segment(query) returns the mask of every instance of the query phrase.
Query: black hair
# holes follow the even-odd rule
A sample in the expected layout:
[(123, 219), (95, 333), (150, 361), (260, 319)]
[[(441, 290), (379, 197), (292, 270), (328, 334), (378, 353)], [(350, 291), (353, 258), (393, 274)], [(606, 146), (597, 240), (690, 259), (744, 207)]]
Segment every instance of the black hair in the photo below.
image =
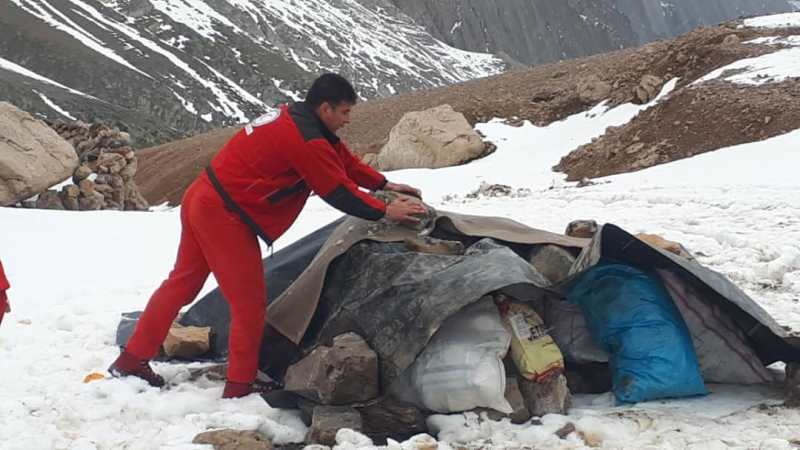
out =
[(354, 104), (357, 102), (357, 95), (353, 87), (349, 81), (340, 75), (332, 73), (325, 73), (317, 78), (313, 83), (306, 96), (305, 103), (313, 109), (318, 107), (323, 103), (328, 102), (331, 106), (336, 106), (343, 102)]

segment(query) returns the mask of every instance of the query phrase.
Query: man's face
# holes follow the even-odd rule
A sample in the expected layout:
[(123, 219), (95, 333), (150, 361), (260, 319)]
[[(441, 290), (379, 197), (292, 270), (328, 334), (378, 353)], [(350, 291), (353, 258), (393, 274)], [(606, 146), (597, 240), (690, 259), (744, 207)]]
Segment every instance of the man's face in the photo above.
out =
[(350, 122), (350, 115), (353, 105), (346, 102), (341, 102), (334, 106), (327, 102), (323, 102), (318, 108), (317, 113), (320, 119), (331, 132), (335, 132)]

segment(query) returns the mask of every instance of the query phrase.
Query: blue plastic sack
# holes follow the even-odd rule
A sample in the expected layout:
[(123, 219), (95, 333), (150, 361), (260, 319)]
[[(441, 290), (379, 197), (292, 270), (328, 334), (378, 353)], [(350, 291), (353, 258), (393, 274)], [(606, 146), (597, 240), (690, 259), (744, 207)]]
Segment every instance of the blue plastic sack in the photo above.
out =
[(661, 398), (683, 397), (707, 394), (689, 331), (674, 303), (657, 277), (630, 266), (619, 264), (603, 264), (594, 267), (581, 276), (568, 294), (568, 300), (581, 306), (593, 339), (610, 354), (610, 366), (613, 378), (612, 387), (615, 396), (620, 403), (632, 403)]

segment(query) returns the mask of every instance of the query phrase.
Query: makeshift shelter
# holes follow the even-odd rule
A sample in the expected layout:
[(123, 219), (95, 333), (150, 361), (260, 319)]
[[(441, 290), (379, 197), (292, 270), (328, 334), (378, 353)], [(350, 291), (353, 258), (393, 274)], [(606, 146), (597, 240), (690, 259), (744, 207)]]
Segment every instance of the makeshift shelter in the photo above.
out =
[[(267, 258), (264, 264), (269, 296), (268, 323), (260, 364), (268, 373), (278, 376), (299, 356), (349, 330), (361, 335), (378, 355), (382, 387), (387, 388), (412, 362), (447, 318), (491, 292), (502, 291), (517, 299), (535, 303), (569, 364), (604, 363), (609, 357), (591, 341), (580, 308), (563, 300), (576, 277), (606, 258), (659, 274), (691, 331), (704, 378), (709, 382), (758, 383), (770, 380), (765, 366), (776, 361), (800, 361), (800, 343), (793, 339), (763, 309), (725, 277), (697, 263), (653, 247), (614, 225), (604, 225), (591, 241), (538, 230), (504, 218), (470, 216), (440, 211), (426, 233), (428, 237), (461, 242), (463, 254), (425, 253), (412, 243), (420, 238), (417, 231), (383, 222), (374, 223), (346, 217), (326, 226)], [(214, 291), (191, 307), (181, 320), (182, 325), (210, 326), (216, 333), (212, 348), (216, 356), (227, 353), (228, 310), (220, 291)], [(534, 249), (541, 245), (556, 245), (579, 255), (567, 279), (553, 285), (526, 260)]]

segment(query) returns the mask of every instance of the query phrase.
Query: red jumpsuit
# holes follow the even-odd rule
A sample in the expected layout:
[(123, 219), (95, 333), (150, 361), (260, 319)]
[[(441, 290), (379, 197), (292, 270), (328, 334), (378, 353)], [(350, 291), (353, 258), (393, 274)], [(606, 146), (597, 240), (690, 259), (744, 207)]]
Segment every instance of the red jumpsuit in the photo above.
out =
[(302, 101), (261, 117), (238, 132), (213, 159), (208, 171), (197, 178), (185, 193), (181, 208), (182, 231), (176, 263), (173, 270), (151, 298), (126, 346), (128, 352), (141, 359), (151, 359), (156, 355), (180, 309), (194, 300), (210, 273), (214, 275), (231, 311), (228, 382), (249, 383), (255, 379), (266, 311), (266, 288), (263, 276), (262, 257), (257, 235), (270, 244), (287, 230), (299, 214), (312, 190), (328, 203), (346, 213), (370, 220), (379, 220), (385, 213), (385, 204), (357, 188), (378, 189), (387, 183), (384, 176), (360, 162)]
[(10, 285), (5, 275), (3, 268), (2, 263), (0, 263), (0, 322), (1, 324), (4, 314), (10, 310), (6, 292), (6, 290), (10, 288)]

